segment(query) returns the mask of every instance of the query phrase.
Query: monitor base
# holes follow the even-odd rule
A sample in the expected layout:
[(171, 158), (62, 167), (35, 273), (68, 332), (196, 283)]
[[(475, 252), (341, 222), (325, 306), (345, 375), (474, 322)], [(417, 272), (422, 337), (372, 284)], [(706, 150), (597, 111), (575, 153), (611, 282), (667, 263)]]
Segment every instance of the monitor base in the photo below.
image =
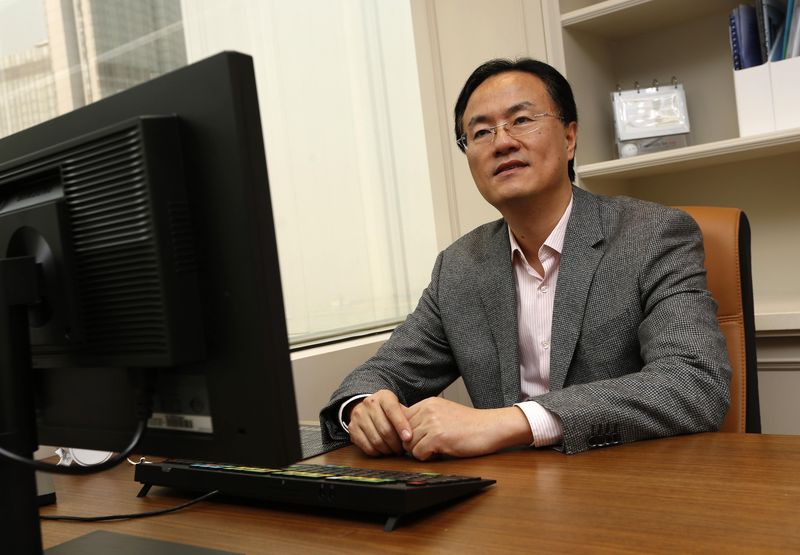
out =
[(92, 555), (96, 554), (137, 555), (144, 553), (151, 555), (243, 555), (231, 552), (135, 536), (105, 531), (95, 531), (46, 550), (46, 555)]

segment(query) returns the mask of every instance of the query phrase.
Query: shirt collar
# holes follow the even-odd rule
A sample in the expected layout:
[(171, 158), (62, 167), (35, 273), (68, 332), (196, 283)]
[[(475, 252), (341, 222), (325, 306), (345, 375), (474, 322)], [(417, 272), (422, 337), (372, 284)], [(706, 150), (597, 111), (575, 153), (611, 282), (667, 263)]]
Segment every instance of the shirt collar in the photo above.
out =
[[(573, 204), (573, 197), (571, 197), (569, 203), (560, 219), (547, 238), (542, 246), (546, 246), (560, 254), (563, 250), (563, 246), (567, 225)], [(512, 260), (515, 252), (519, 252), (522, 256), (522, 251), (509, 226), (509, 234), (511, 250)]]

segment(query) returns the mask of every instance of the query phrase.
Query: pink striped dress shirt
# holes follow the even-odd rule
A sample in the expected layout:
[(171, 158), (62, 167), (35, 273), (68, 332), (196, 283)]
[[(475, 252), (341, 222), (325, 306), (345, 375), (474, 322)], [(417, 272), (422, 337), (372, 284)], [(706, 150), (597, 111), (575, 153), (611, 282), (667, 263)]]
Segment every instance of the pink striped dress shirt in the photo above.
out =
[(558, 223), (538, 251), (538, 256), (544, 270), (544, 276), (540, 275), (527, 261), (513, 234), (509, 231), (512, 260), (516, 282), (521, 396), (522, 401), (515, 405), (523, 411), (530, 425), (534, 440), (533, 445), (538, 447), (556, 444), (562, 440), (562, 426), (558, 417), (531, 399), (549, 391), (551, 327), (556, 286), (565, 233), (572, 207), (572, 199)]

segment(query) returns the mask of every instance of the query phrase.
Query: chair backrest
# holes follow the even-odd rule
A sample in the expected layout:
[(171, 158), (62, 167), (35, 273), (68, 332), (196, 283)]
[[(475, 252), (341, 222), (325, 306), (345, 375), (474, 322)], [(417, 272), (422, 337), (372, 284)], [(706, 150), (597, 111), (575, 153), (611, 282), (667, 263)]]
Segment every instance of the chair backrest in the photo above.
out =
[(706, 206), (678, 206), (693, 217), (701, 229), (704, 240), (708, 287), (718, 304), (718, 319), (727, 343), (728, 354), (733, 371), (731, 385), (731, 405), (719, 431), (736, 432), (761, 432), (759, 403), (750, 248), (750, 228), (746, 215), (740, 209)]

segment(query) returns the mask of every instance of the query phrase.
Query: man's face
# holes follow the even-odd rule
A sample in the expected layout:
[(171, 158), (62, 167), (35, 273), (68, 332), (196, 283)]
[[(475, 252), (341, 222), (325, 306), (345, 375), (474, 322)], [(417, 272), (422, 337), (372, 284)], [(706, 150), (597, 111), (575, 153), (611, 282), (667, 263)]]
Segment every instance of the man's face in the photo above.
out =
[(519, 201), (530, 201), (549, 193), (557, 193), (570, 187), (567, 164), (574, 155), (577, 129), (574, 121), (566, 126), (556, 117), (536, 117), (537, 114), (547, 113), (560, 116), (542, 81), (528, 72), (512, 71), (492, 76), (483, 82), (470, 96), (462, 120), (464, 130), (468, 138), (474, 137), (475, 133), (503, 123), (525, 122), (527, 117), (538, 121), (534, 132), (513, 137), (503, 128), (497, 128), (493, 140), (482, 144), (470, 144), (468, 139), (466, 155), (473, 178), (483, 197), (501, 211)]

